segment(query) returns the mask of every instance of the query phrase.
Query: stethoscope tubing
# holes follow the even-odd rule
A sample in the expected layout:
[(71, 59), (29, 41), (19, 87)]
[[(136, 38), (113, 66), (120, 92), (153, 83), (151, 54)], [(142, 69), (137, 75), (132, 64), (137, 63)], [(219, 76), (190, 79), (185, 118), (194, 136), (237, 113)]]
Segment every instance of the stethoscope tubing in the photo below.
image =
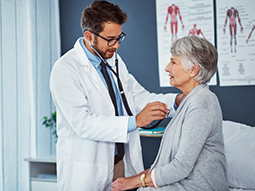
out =
[[(127, 113), (129, 116), (133, 116), (133, 115), (130, 108), (126, 98), (125, 94), (121, 81), (119, 77), (118, 66), (117, 49), (115, 52), (115, 59), (116, 71), (118, 72), (115, 72), (112, 68), (101, 56), (93, 47), (89, 40), (89, 44), (94, 51), (104, 63), (111, 71), (116, 77), (117, 79), (119, 91), (125, 108)], [(164, 119), (160, 119), (156, 124), (147, 126), (145, 127), (141, 127), (139, 128), (146, 129), (153, 129), (157, 127), (162, 121)]]
[[(107, 62), (104, 62), (106, 65), (112, 72), (116, 77), (118, 82), (118, 86), (120, 91), (123, 96), (122, 97), (123, 103), (127, 103), (125, 104), (124, 105), (126, 110), (129, 116), (133, 116), (132, 112), (131, 111), (127, 101), (126, 98), (123, 87), (121, 81), (119, 77), (118, 70), (118, 64), (117, 51), (115, 51), (115, 59), (116, 71), (118, 72), (115, 72)], [(157, 127), (162, 121), (164, 119), (160, 119), (162, 120), (159, 120), (156, 124), (143, 127), (141, 127), (139, 128), (146, 129), (153, 129)]]

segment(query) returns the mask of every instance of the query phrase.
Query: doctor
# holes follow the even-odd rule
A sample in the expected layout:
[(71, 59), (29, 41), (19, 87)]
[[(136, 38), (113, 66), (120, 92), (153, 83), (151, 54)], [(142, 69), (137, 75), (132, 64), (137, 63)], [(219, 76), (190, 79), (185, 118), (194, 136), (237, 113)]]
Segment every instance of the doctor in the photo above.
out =
[[(143, 88), (128, 71), (120, 56), (116, 54), (116, 50), (120, 47), (120, 43), (124, 40), (125, 35), (122, 31), (122, 26), (127, 20), (127, 15), (118, 6), (105, 1), (95, 1), (83, 11), (81, 21), (81, 27), (84, 32), (84, 37), (77, 40), (73, 48), (60, 58), (54, 65), (50, 79), (50, 88), (57, 112), (57, 132), (58, 136), (57, 149), (57, 161), (58, 191), (88, 191), (106, 191), (111, 190), (111, 185), (112, 181), (119, 177), (130, 176), (137, 174), (144, 170), (143, 166), (140, 141), (138, 128), (149, 125), (154, 120), (163, 119), (168, 111), (174, 104), (178, 105), (181, 100), (182, 95), (177, 96), (172, 94), (164, 95), (159, 95), (150, 93)], [(111, 84), (111, 86), (101, 70), (105, 66), (102, 60), (108, 63), (113, 70), (118, 74), (122, 83), (127, 101), (133, 116), (128, 116), (120, 94), (116, 76), (106, 67)], [(113, 100), (110, 89), (113, 89), (115, 101)], [(115, 55), (118, 60), (118, 68), (115, 62)], [(120, 153), (124, 152), (124, 156)]]

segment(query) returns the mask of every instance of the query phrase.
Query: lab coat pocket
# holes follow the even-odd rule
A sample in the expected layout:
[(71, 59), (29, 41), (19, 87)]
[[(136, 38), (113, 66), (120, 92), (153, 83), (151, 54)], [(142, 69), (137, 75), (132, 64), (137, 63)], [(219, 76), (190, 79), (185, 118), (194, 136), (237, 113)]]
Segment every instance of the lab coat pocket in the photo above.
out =
[(77, 162), (74, 162), (72, 179), (71, 188), (71, 190), (79, 191), (92, 190), (101, 190), (102, 186), (104, 184), (102, 181), (102, 164), (100, 163), (84, 163), (76, 161)]

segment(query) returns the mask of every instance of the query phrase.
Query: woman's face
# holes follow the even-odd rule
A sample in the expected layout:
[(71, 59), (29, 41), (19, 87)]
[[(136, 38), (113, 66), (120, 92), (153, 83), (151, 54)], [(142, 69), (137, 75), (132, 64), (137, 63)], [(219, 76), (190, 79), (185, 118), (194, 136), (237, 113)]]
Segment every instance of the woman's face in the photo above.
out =
[(165, 71), (169, 73), (170, 81), (170, 83), (171, 85), (176, 87), (182, 91), (184, 90), (186, 86), (188, 86), (192, 78), (190, 76), (190, 70), (186, 71), (185, 71), (181, 62), (181, 56), (178, 56), (172, 55), (169, 63), (165, 69)]

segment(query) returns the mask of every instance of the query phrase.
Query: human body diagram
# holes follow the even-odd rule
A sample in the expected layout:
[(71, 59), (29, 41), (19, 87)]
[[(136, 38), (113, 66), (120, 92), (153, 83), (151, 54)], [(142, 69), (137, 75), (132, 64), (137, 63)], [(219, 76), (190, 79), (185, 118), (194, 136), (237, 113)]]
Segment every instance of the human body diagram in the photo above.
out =
[(246, 42), (247, 44), (252, 34), (254, 29), (255, 29), (255, 25), (253, 25), (253, 29), (252, 27), (250, 34), (249, 32), (249, 35), (247, 39)]
[(243, 30), (243, 26), (242, 28), (241, 20), (239, 16), (238, 10), (233, 7), (231, 7), (231, 8), (227, 10), (227, 12), (224, 26), (223, 30), (225, 34), (226, 28), (225, 30), (228, 19), (229, 21), (229, 25), (230, 37), (231, 35), (230, 40), (231, 52), (233, 52), (233, 48), (232, 46), (234, 40), (234, 52), (236, 52), (236, 46), (237, 42), (236, 37), (237, 29), (236, 31), (237, 26), (236, 21), (237, 18), (241, 28), (241, 33)]
[(204, 39), (206, 39), (201, 29), (197, 29), (197, 24), (194, 24), (192, 29), (189, 31), (188, 35), (193, 35), (199, 37), (200, 33)]
[(166, 31), (166, 28), (169, 16), (170, 14), (170, 25), (172, 37), (172, 41), (176, 39), (177, 39), (178, 26), (178, 22), (177, 17), (179, 14), (179, 18), (182, 24), (182, 28), (184, 28), (184, 26), (180, 12), (180, 11), (179, 7), (174, 4), (172, 4), (172, 5), (168, 7), (167, 12), (166, 20), (164, 28)]

